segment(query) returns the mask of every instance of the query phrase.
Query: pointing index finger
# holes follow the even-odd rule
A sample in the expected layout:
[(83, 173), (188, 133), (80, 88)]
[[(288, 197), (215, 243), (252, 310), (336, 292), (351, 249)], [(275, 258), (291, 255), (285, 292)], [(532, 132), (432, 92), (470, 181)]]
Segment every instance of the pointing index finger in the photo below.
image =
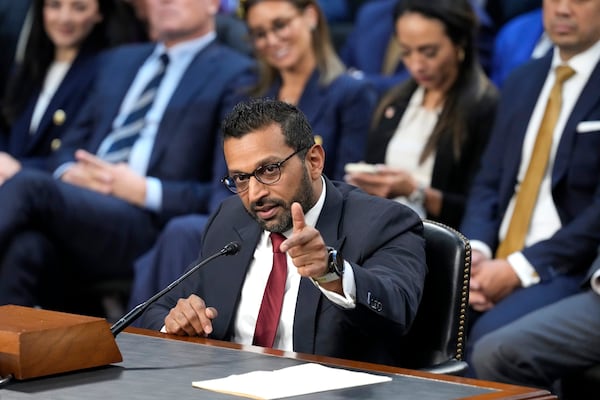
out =
[(305, 217), (301, 205), (296, 202), (292, 204), (291, 209), (293, 229), (293, 233), (300, 232), (306, 226)]

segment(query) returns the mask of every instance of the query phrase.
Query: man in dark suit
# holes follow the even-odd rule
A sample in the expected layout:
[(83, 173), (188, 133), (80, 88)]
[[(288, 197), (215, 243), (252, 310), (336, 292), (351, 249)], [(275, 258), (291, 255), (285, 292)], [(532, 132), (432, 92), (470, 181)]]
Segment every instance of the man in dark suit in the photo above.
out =
[(522, 385), (536, 386), (551, 390), (557, 380), (568, 376), (600, 363), (600, 255), (592, 265), (586, 278), (586, 290), (540, 309), (482, 338), (475, 347), (473, 366), (479, 378), (484, 379)]
[(95, 85), (73, 129), (69, 131), (53, 157), (55, 179), (47, 173), (23, 170), (0, 186), (0, 304), (11, 303), (30, 305), (39, 304), (41, 288), (47, 288), (51, 296), (58, 297), (60, 290), (44, 280), (49, 276), (55, 278), (65, 270), (45, 261), (47, 252), (51, 251), (74, 268), (66, 273), (90, 281), (107, 278), (131, 277), (133, 260), (152, 245), (159, 230), (170, 217), (187, 213), (207, 213), (212, 191), (214, 158), (222, 156), (217, 138), (220, 120), (241, 99), (240, 88), (250, 83), (252, 63), (245, 57), (215, 42), (214, 17), (218, 9), (218, 0), (175, 0), (169, 2), (150, 0), (150, 20), (159, 37), (159, 43), (124, 47), (107, 54)]
[[(214, 253), (230, 241), (241, 242), (241, 251), (233, 256), (220, 258), (207, 265), (147, 310), (141, 325), (179, 335), (197, 335), (294, 351), (391, 364), (396, 364), (401, 357), (395, 345), (398, 337), (407, 331), (418, 307), (426, 271), (422, 225), (418, 217), (406, 207), (392, 201), (368, 195), (356, 188), (340, 182), (333, 183), (323, 176), (324, 154), (322, 146), (314, 143), (313, 134), (304, 116), (296, 107), (274, 100), (258, 100), (238, 105), (223, 124), (224, 151), (230, 176), (222, 180), (239, 195), (225, 200), (208, 222), (202, 245), (203, 256)], [(269, 342), (263, 342), (257, 338), (262, 329), (264, 299), (274, 284), (270, 277), (279, 266), (272, 258), (278, 247), (268, 238), (275, 233), (284, 234), (280, 249), (287, 262), (283, 272), (285, 284), (277, 304), (281, 308), (275, 318), (275, 329)]]
[[(600, 122), (600, 30), (596, 22), (600, 15), (600, 0), (584, 2), (546, 0), (543, 9), (545, 31), (556, 45), (553, 54), (531, 62), (516, 70), (505, 83), (493, 132), (469, 198), (461, 230), (471, 241), (473, 251), (470, 300), (471, 307), (483, 315), (476, 314), (469, 338), (470, 346), (476, 345), (482, 337), (522, 316), (577, 292), (586, 267), (591, 263), (600, 240)], [(540, 163), (542, 154), (548, 159)]]

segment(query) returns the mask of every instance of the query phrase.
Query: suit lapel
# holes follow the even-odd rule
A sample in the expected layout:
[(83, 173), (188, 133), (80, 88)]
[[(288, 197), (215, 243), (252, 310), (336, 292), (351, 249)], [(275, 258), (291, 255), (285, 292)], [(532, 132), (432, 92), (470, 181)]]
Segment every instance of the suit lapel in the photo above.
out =
[[(232, 228), (237, 232), (239, 242), (245, 244), (241, 247), (239, 255), (236, 255), (238, 262), (226, 262), (227, 274), (228, 279), (213, 279), (210, 284), (215, 286), (214, 291), (219, 294), (219, 314), (223, 316), (228, 316), (227, 320), (219, 318), (218, 324), (215, 324), (215, 337), (230, 337), (233, 331), (234, 318), (237, 313), (237, 307), (247, 271), (253, 259), (255, 250), (262, 232), (258, 224), (252, 221), (242, 226)], [(215, 273), (222, 273), (220, 270)]]
[(552, 187), (554, 188), (566, 173), (571, 162), (572, 149), (578, 133), (576, 128), (578, 123), (585, 120), (585, 118), (592, 108), (598, 103), (599, 99), (597, 94), (600, 87), (600, 63), (598, 63), (595, 68), (579, 97), (571, 113), (563, 130), (555, 159), (552, 177)]
[[(321, 292), (308, 278), (301, 278), (295, 313), (293, 333), (293, 347), (295, 352), (314, 353), (315, 349), (316, 323), (322, 299)], [(343, 245), (344, 237), (338, 237), (338, 226), (340, 225), (343, 208), (343, 201), (341, 193), (333, 186), (329, 180), (325, 179), (327, 189), (325, 202), (316, 225), (327, 245), (341, 250)]]
[[(83, 54), (79, 54), (65, 75), (57, 90), (52, 97), (41, 119), (35, 134), (28, 143), (26, 151), (29, 151), (37, 145), (38, 141), (47, 135), (42, 134), (52, 125), (61, 125), (65, 123), (67, 118), (74, 118), (74, 115), (66, 115), (63, 109), (65, 104), (69, 101), (69, 99), (76, 91), (81, 90), (81, 82), (87, 79), (91, 79), (89, 75), (95, 68), (88, 61), (94, 58)], [(55, 118), (55, 114), (62, 111), (63, 115), (62, 117)]]
[[(536, 105), (541, 91), (544, 85), (552, 60), (552, 53), (550, 53), (539, 61), (531, 65), (531, 69), (528, 74), (531, 79), (520, 79), (519, 93), (510, 93), (502, 92), (512, 102), (511, 109), (514, 113), (509, 116), (511, 123), (506, 125), (507, 132), (504, 134), (508, 136), (507, 142), (511, 142), (511, 147), (521, 149), (524, 141), (531, 116)], [(512, 191), (514, 187), (514, 182), (517, 176), (521, 161), (522, 155), (522, 151), (507, 151), (505, 154), (505, 165), (508, 171), (504, 176), (510, 181), (506, 187), (511, 189), (505, 194), (512, 196)], [(522, 93), (526, 95), (518, 95)]]
[[(319, 73), (317, 69), (315, 69), (306, 84), (297, 105), (300, 110), (306, 115), (308, 121), (310, 121), (311, 125), (315, 125), (321, 115), (326, 110), (323, 106), (326, 102), (327, 91), (319, 85)], [(324, 132), (314, 132), (314, 134), (323, 136)]]
[(148, 168), (149, 171), (157, 164), (161, 155), (165, 150), (175, 134), (189, 134), (189, 132), (179, 132), (176, 128), (179, 118), (182, 113), (189, 112), (187, 105), (195, 103), (191, 99), (200, 91), (205, 89), (209, 81), (215, 75), (212, 69), (218, 66), (218, 47), (214, 41), (209, 44), (196, 55), (184, 73), (168, 104), (165, 114), (165, 118), (161, 120), (157, 133)]

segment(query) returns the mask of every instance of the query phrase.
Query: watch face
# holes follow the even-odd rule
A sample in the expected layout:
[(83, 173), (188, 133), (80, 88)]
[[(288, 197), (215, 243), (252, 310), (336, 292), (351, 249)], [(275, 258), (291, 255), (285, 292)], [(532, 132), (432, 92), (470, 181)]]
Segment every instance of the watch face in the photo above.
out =
[(330, 248), (329, 251), (329, 267), (328, 265), (329, 272), (333, 272), (339, 276), (342, 276), (344, 270), (344, 266), (343, 261), (340, 254), (339, 254), (337, 250)]

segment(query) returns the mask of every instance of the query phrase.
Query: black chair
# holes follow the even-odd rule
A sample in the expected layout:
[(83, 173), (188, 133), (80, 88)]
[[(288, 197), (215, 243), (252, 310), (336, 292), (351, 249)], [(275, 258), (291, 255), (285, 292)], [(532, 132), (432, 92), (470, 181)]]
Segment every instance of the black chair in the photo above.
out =
[(429, 271), (425, 281), (423, 297), (412, 326), (406, 336), (401, 338), (403, 367), (444, 374), (461, 375), (466, 372), (467, 364), (464, 360), (471, 256), (470, 242), (461, 233), (445, 225), (427, 220), (423, 220), (426, 245), (426, 258)]
[(584, 371), (579, 371), (575, 372), (571, 375), (566, 377), (561, 380), (561, 394), (560, 398), (563, 400), (573, 400), (597, 398), (600, 391), (600, 365), (596, 365)]

